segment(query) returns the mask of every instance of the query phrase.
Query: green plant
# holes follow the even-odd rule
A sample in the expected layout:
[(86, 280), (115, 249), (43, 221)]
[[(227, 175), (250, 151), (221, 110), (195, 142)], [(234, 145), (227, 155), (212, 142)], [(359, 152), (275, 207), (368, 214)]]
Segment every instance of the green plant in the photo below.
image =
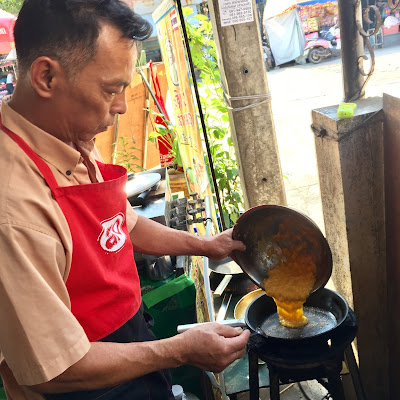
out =
[(22, 6), (24, 0), (0, 0), (0, 9), (2, 9), (10, 13), (14, 14), (18, 14)]
[(116, 149), (120, 148), (118, 151), (117, 149), (113, 155), (116, 161), (114, 163), (122, 166), (126, 168), (128, 172), (136, 172), (138, 168), (140, 171), (145, 169), (139, 164), (135, 161), (141, 161), (141, 159), (136, 156), (132, 151), (141, 150), (136, 147), (132, 145), (129, 145), (127, 137), (122, 136), (118, 138), (117, 143), (114, 143)]
[(150, 113), (161, 119), (163, 123), (155, 123), (155, 130), (149, 134), (149, 140), (154, 143), (157, 139), (163, 143), (166, 147), (170, 148), (170, 151), (173, 158), (172, 164), (177, 165), (179, 167), (183, 166), (181, 157), (179, 149), (179, 142), (177, 134), (174, 125), (161, 114), (149, 109), (146, 110)]
[[(225, 226), (230, 227), (235, 223), (244, 207), (243, 197), (239, 178), (234, 146), (230, 131), (229, 124), (228, 110), (224, 99), (219, 68), (217, 61), (216, 45), (213, 39), (211, 23), (205, 15), (192, 15), (192, 9), (184, 7), (185, 24), (190, 44), (192, 59), (197, 69), (200, 73), (198, 85), (200, 94), (200, 99), (206, 123), (207, 132), (203, 132), (209, 140), (211, 155), (221, 202)], [(195, 19), (200, 25), (196, 27), (187, 21)]]

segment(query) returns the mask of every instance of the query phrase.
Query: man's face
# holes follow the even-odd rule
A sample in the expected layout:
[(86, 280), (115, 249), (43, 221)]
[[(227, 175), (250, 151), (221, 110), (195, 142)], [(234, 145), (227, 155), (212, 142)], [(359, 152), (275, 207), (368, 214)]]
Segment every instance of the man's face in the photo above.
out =
[(122, 114), (126, 112), (127, 108), (125, 96), (125, 91), (131, 80), (136, 59), (136, 47), (130, 39), (121, 38), (121, 32), (110, 25), (103, 25), (98, 40), (98, 46), (95, 58), (80, 71), (77, 76), (70, 79), (64, 78), (65, 80), (53, 99), (56, 103), (57, 113), (57, 126), (55, 134), (64, 142), (89, 141), (99, 133), (106, 130), (108, 126), (113, 125), (116, 114)]

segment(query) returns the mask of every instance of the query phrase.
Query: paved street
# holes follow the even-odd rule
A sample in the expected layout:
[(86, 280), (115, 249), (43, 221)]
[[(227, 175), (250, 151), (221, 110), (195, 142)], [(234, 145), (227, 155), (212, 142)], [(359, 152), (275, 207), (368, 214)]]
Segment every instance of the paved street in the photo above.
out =
[[(313, 134), (310, 128), (311, 122), (311, 109), (339, 104), (343, 98), (341, 64), (341, 58), (323, 60), (319, 65), (308, 64), (304, 65), (297, 65), (275, 69), (267, 73), (269, 85), (272, 96), (272, 106), (277, 138), (283, 174), (288, 178), (284, 179), (287, 196), (288, 206), (303, 212), (311, 218), (324, 230), (316, 163), (314, 140)], [(376, 58), (375, 71), (366, 87), (366, 97), (381, 96), (383, 92), (400, 95), (400, 46), (382, 49), (376, 49)], [(368, 60), (364, 68), (368, 72)]]

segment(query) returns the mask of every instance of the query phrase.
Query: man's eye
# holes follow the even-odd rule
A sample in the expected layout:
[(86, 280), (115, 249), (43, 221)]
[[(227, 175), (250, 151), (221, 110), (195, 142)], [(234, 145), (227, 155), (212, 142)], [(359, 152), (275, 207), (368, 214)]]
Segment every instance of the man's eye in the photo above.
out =
[(105, 89), (105, 93), (109, 96), (111, 97), (115, 97), (116, 95), (116, 91), (111, 90), (109, 89)]

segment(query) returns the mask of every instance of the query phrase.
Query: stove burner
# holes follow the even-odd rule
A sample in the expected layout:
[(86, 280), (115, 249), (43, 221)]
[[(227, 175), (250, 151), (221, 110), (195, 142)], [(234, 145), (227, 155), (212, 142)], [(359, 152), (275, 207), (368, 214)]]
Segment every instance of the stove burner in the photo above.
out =
[[(357, 321), (354, 313), (351, 309), (341, 325), (329, 333), (329, 337), (322, 337), (307, 338), (300, 344), (295, 339), (293, 344), (290, 339), (272, 345), (265, 337), (253, 332), (248, 343), (249, 361), (250, 400), (257, 400), (259, 395), (258, 368), (258, 358), (267, 363), (270, 379), (270, 390), (271, 400), (279, 400), (279, 381), (283, 383), (297, 382), (307, 380), (327, 378), (329, 390), (334, 400), (344, 400), (344, 395), (340, 377), (344, 355), (346, 355), (346, 359), (359, 400), (365, 400), (357, 366), (351, 346), (357, 331)], [(305, 328), (297, 328), (301, 330)]]

